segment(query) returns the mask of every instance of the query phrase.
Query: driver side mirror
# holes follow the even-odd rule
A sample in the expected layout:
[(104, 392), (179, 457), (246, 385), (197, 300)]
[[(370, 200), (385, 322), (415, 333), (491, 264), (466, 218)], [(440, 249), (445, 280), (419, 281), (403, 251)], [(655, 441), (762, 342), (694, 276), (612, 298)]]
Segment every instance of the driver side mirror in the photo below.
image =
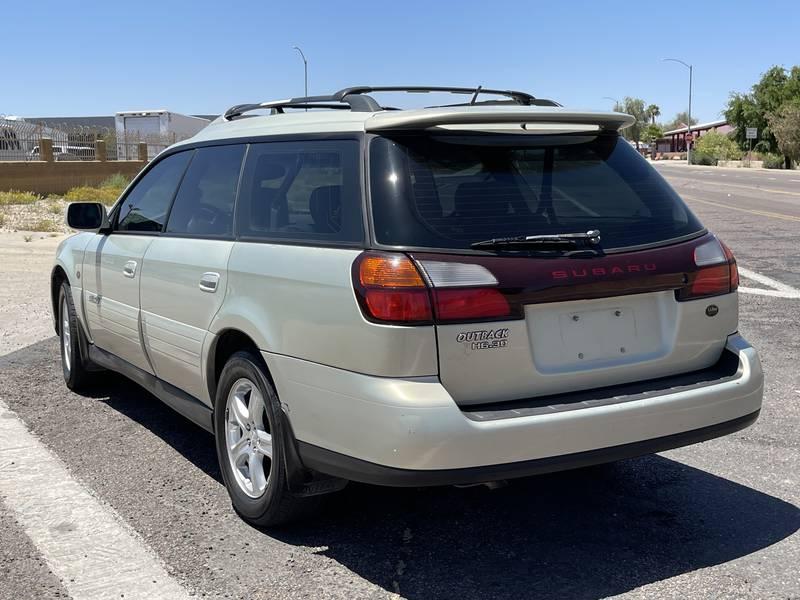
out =
[(109, 228), (109, 222), (105, 206), (101, 203), (91, 202), (76, 202), (68, 205), (66, 213), (66, 223), (72, 229), (84, 231), (91, 231), (98, 232)]

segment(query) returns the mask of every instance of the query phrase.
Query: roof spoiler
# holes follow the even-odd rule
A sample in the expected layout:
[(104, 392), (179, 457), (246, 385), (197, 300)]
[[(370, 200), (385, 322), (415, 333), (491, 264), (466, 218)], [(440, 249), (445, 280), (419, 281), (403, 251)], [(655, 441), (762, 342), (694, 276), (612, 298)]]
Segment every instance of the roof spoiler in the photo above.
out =
[(518, 106), (516, 107), (495, 107), (480, 109), (466, 109), (462, 107), (435, 109), (427, 109), (423, 111), (388, 111), (377, 113), (365, 121), (365, 131), (372, 132), (408, 130), (421, 130), (448, 125), (475, 125), (509, 123), (529, 124), (542, 123), (598, 126), (601, 130), (614, 131), (623, 129), (633, 124), (635, 120), (634, 116), (613, 112), (577, 111), (561, 108), (528, 107)]

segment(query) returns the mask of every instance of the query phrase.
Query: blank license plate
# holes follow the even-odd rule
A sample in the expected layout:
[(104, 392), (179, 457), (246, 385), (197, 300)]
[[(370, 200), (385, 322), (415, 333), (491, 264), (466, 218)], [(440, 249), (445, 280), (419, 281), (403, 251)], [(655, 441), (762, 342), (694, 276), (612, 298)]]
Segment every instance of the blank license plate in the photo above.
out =
[(630, 308), (619, 307), (592, 311), (563, 313), (559, 315), (560, 330), (566, 354), (573, 360), (594, 360), (616, 358), (623, 356), (636, 344), (636, 325), (634, 311)]

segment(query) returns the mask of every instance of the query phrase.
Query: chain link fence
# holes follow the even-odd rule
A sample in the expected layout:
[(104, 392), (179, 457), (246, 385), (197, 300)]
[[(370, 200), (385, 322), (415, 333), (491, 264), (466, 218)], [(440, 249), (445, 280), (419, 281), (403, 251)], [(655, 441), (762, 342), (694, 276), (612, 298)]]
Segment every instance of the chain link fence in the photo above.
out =
[[(137, 133), (119, 137), (114, 129), (102, 128), (44, 126), (24, 121), (0, 118), (0, 161), (39, 161), (48, 159), (42, 139), (51, 140), (52, 160), (59, 161), (132, 160), (152, 159), (160, 152), (178, 140), (175, 134), (165, 135), (141, 135)], [(142, 144), (146, 144), (146, 157), (142, 156), (144, 153)]]

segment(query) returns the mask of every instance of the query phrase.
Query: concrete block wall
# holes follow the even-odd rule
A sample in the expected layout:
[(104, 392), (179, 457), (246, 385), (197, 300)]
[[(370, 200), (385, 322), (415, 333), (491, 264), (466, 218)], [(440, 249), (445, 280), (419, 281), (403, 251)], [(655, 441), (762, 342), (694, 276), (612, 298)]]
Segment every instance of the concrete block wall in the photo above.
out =
[(39, 161), (17, 162), (0, 162), (0, 191), (30, 191), (40, 195), (61, 194), (74, 187), (85, 186), (96, 186), (112, 175), (119, 173), (129, 178), (134, 177), (145, 165), (146, 161)]

